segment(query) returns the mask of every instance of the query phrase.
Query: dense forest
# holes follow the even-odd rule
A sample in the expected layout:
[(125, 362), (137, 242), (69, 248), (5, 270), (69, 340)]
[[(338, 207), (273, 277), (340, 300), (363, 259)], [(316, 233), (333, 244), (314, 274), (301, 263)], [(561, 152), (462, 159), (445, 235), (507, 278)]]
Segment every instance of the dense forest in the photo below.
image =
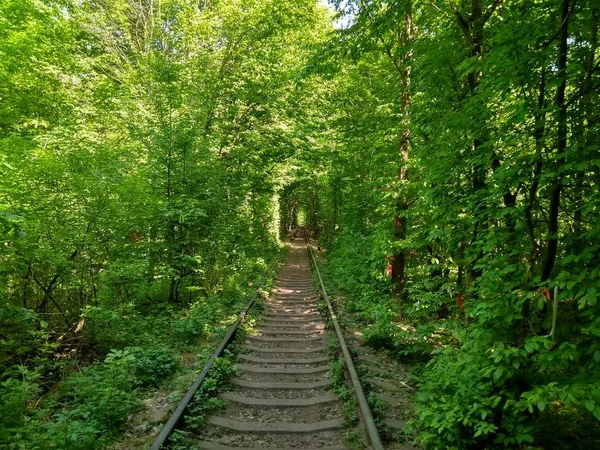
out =
[(199, 353), (228, 325), (271, 264), (286, 250), (281, 243), (289, 229), (303, 223), (326, 252), (328, 275), (344, 295), (344, 311), (364, 329), (365, 342), (414, 364), (417, 382), (413, 431), (425, 449), (572, 449), (600, 447), (600, 53), (598, 46), (600, 4), (595, 0), (337, 0), (328, 4), (311, 0), (2, 0), (0, 12), (0, 449), (104, 449), (118, 438), (149, 392), (183, 371), (182, 354)]

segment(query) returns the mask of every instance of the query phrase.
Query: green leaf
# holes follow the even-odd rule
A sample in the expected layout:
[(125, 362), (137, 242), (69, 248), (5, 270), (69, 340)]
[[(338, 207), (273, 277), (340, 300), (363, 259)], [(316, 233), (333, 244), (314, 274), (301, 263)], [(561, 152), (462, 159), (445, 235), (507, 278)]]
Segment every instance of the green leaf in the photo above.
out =
[(537, 299), (537, 307), (540, 311), (544, 308), (545, 302), (545, 300), (540, 294)]
[(544, 411), (545, 407), (546, 407), (546, 403), (544, 401), (540, 401), (537, 403), (537, 407), (538, 407), (540, 411)]

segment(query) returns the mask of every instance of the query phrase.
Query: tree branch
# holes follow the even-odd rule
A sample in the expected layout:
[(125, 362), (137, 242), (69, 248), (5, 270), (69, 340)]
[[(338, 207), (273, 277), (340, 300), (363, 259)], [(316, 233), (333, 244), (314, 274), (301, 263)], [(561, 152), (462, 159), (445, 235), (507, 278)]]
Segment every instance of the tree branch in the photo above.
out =
[(502, 5), (504, 0), (496, 0), (484, 13), (481, 19), (482, 20), (482, 24), (485, 24), (490, 18), (493, 13)]

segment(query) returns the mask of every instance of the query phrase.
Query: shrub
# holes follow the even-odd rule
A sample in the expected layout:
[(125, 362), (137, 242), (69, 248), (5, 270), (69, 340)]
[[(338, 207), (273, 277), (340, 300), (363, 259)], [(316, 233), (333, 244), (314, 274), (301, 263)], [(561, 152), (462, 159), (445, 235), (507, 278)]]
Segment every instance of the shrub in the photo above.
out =
[(158, 386), (167, 377), (173, 374), (179, 366), (178, 358), (172, 350), (165, 346), (156, 346), (147, 348), (134, 347), (126, 349), (135, 357), (128, 362), (130, 366), (138, 384), (144, 387)]
[(0, 442), (10, 442), (12, 434), (19, 434), (26, 427), (30, 414), (27, 406), (36, 399), (41, 392), (41, 388), (39, 384), (39, 373), (22, 365), (12, 367), (11, 372), (7, 371), (2, 374), (2, 381), (0, 381)]

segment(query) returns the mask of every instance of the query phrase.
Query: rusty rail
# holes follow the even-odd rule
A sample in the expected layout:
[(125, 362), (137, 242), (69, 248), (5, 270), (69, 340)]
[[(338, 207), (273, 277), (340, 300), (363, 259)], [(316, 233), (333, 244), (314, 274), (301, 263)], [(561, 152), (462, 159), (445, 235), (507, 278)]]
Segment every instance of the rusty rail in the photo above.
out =
[(305, 230), (305, 238), (322, 291), (337, 338), (341, 348), (345, 364), (349, 374), (354, 390), (354, 392), (359, 404), (359, 408), (367, 433), (369, 440), (373, 450), (385, 450), (380, 437), (370, 408), (353, 361), (330, 300), (325, 288), (324, 284), (315, 255)]
[(232, 325), (212, 355), (206, 363), (198, 376), (179, 403), (177, 407), (159, 433), (151, 446), (151, 450), (158, 450), (167, 442), (170, 435), (183, 417), (185, 410), (191, 401), (198, 388), (200, 387), (217, 358), (221, 356), (226, 347), (230, 344), (234, 337), (240, 324), (242, 323), (250, 309), (259, 295), (262, 288), (270, 275), (277, 264), (277, 260), (271, 264), (265, 276), (256, 290), (255, 294), (249, 301), (244, 309), (239, 315), (236, 321)]

